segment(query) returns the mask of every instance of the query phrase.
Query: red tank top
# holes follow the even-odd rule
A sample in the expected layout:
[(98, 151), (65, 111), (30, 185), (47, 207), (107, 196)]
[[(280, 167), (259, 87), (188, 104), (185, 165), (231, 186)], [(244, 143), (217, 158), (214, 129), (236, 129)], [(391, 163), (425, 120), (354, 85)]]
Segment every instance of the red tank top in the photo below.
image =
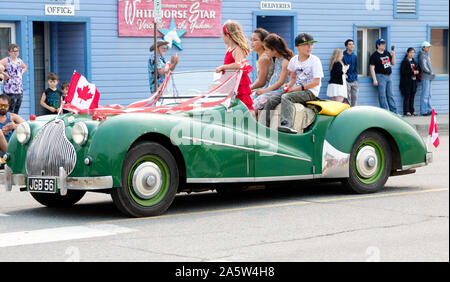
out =
[[(236, 97), (244, 103), (249, 109), (250, 110), (254, 110), (253, 108), (253, 104), (252, 100), (250, 96), (252, 92), (250, 88), (251, 81), (247, 73), (243, 72), (238, 89), (238, 92)], [(235, 60), (232, 54), (235, 49), (226, 52), (224, 60), (224, 65), (235, 63)]]

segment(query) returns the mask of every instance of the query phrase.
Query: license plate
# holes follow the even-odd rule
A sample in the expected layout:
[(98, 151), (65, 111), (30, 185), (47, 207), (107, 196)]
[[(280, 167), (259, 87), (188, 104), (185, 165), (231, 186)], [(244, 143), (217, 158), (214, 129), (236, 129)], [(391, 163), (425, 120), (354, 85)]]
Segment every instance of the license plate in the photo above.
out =
[(27, 183), (29, 192), (48, 193), (56, 193), (57, 191), (57, 182), (56, 178), (34, 177), (29, 177)]

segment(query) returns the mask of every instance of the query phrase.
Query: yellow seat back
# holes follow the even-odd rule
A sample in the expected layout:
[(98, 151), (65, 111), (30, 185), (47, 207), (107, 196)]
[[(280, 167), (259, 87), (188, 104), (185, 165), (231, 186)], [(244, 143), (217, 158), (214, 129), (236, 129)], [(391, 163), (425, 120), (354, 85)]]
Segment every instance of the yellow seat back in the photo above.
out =
[(327, 100), (325, 101), (309, 101), (306, 103), (310, 104), (315, 105), (321, 108), (321, 109), (318, 114), (333, 116), (334, 116), (351, 107), (349, 105), (344, 103)]

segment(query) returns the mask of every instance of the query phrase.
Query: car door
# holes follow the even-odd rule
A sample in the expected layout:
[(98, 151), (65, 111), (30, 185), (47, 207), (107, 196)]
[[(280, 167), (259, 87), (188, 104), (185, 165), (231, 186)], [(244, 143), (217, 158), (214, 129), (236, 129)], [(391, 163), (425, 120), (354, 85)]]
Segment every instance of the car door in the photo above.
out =
[(247, 111), (237, 110), (233, 107), (229, 112), (223, 108), (219, 110), (205, 111), (193, 118), (194, 123), (190, 137), (186, 136), (182, 137), (189, 140), (189, 145), (181, 147), (187, 165), (186, 168), (188, 181), (192, 183), (203, 182), (240, 182), (253, 181), (254, 173), (254, 147), (247, 133), (247, 125), (250, 115)]
[(307, 179), (313, 178), (315, 172), (314, 161), (314, 131), (309, 131), (302, 134), (290, 134), (284, 133), (262, 126), (258, 132), (257, 141), (255, 145), (255, 181), (259, 180), (263, 181), (268, 180), (284, 180)]

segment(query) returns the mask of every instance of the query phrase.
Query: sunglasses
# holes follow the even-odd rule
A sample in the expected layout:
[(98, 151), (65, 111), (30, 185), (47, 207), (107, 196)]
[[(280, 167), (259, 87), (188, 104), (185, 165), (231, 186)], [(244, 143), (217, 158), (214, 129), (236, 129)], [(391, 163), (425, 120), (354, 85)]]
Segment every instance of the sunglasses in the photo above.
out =
[(0, 104), (0, 108), (8, 109), (9, 108), (9, 104)]

